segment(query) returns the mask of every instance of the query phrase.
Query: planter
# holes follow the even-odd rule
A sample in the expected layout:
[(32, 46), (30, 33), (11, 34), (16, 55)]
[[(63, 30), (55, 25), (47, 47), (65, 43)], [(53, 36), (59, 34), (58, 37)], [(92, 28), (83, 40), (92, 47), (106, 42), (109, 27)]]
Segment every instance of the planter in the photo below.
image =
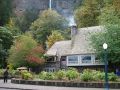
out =
[[(56, 86), (60, 87), (58, 86), (65, 87), (78, 87), (93, 88), (104, 88), (104, 83), (102, 82), (74, 82), (66, 81), (68, 82), (63, 81), (59, 81), (49, 80), (27, 80), (17, 79), (13, 78), (12, 80), (11, 78), (11, 83), (22, 84), (26, 84), (37, 85), (52, 86)], [(110, 88), (119, 89), (120, 89), (120, 82), (110, 82), (109, 84)]]

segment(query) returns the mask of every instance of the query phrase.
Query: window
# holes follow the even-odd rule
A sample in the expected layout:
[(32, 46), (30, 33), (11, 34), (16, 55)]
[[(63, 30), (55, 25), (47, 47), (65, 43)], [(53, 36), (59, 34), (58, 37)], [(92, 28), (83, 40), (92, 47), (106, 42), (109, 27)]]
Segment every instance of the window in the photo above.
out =
[(78, 64), (78, 56), (68, 56), (68, 64)]
[(84, 55), (86, 56), (81, 56), (82, 63), (91, 63), (91, 56), (90, 56)]
[(45, 68), (45, 71), (48, 72), (54, 72), (55, 70), (55, 68), (54, 68), (48, 67), (50, 68)]
[(49, 57), (47, 60), (47, 62), (55, 62), (54, 57)]

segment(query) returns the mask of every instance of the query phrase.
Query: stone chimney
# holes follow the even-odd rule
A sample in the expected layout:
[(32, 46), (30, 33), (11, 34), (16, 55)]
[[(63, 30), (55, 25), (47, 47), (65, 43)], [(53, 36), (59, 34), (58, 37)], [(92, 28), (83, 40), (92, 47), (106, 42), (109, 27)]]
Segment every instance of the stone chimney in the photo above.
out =
[(76, 25), (72, 25), (71, 28), (71, 39), (77, 34), (78, 30), (77, 31), (77, 26)]
[(71, 41), (71, 47), (74, 45), (75, 37), (78, 31), (77, 29), (77, 25), (72, 25), (71, 28), (71, 39), (72, 43)]

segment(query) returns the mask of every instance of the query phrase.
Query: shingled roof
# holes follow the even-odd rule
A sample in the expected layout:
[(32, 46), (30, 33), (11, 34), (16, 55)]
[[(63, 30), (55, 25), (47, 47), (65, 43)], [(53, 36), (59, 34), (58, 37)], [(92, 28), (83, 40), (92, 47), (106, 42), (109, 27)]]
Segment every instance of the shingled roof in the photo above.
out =
[(69, 41), (59, 41), (54, 44), (46, 53), (46, 55), (50, 56), (54, 56), (58, 55), (58, 54), (62, 56), (67, 54), (67, 52), (68, 54), (70, 49), (71, 51), (71, 40), (67, 40)]
[(99, 32), (100, 32), (104, 29), (103, 28), (102, 26), (95, 26), (93, 27), (81, 28), (79, 29), (77, 34), (75, 36), (73, 40), (63, 41), (56, 42), (46, 53), (46, 55), (51, 56), (55, 56), (59, 54), (61, 56), (71, 55), (80, 54), (86, 54), (95, 53), (95, 51), (90, 44), (90, 40), (89, 39), (92, 33), (93, 34)]

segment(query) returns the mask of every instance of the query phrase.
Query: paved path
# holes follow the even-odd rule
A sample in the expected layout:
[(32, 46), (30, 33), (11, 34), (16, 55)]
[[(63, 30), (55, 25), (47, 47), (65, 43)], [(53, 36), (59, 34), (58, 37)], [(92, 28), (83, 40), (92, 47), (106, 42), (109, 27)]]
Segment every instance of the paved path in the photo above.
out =
[[(49, 86), (45, 86), (31, 85), (17, 84), (10, 83), (12, 82), (9, 80), (8, 83), (3, 83), (3, 80), (0, 80), (0, 90), (106, 90), (103, 88), (100, 89), (96, 88), (81, 88), (67, 87), (59, 87)], [(120, 90), (120, 89), (109, 89), (112, 90)]]

